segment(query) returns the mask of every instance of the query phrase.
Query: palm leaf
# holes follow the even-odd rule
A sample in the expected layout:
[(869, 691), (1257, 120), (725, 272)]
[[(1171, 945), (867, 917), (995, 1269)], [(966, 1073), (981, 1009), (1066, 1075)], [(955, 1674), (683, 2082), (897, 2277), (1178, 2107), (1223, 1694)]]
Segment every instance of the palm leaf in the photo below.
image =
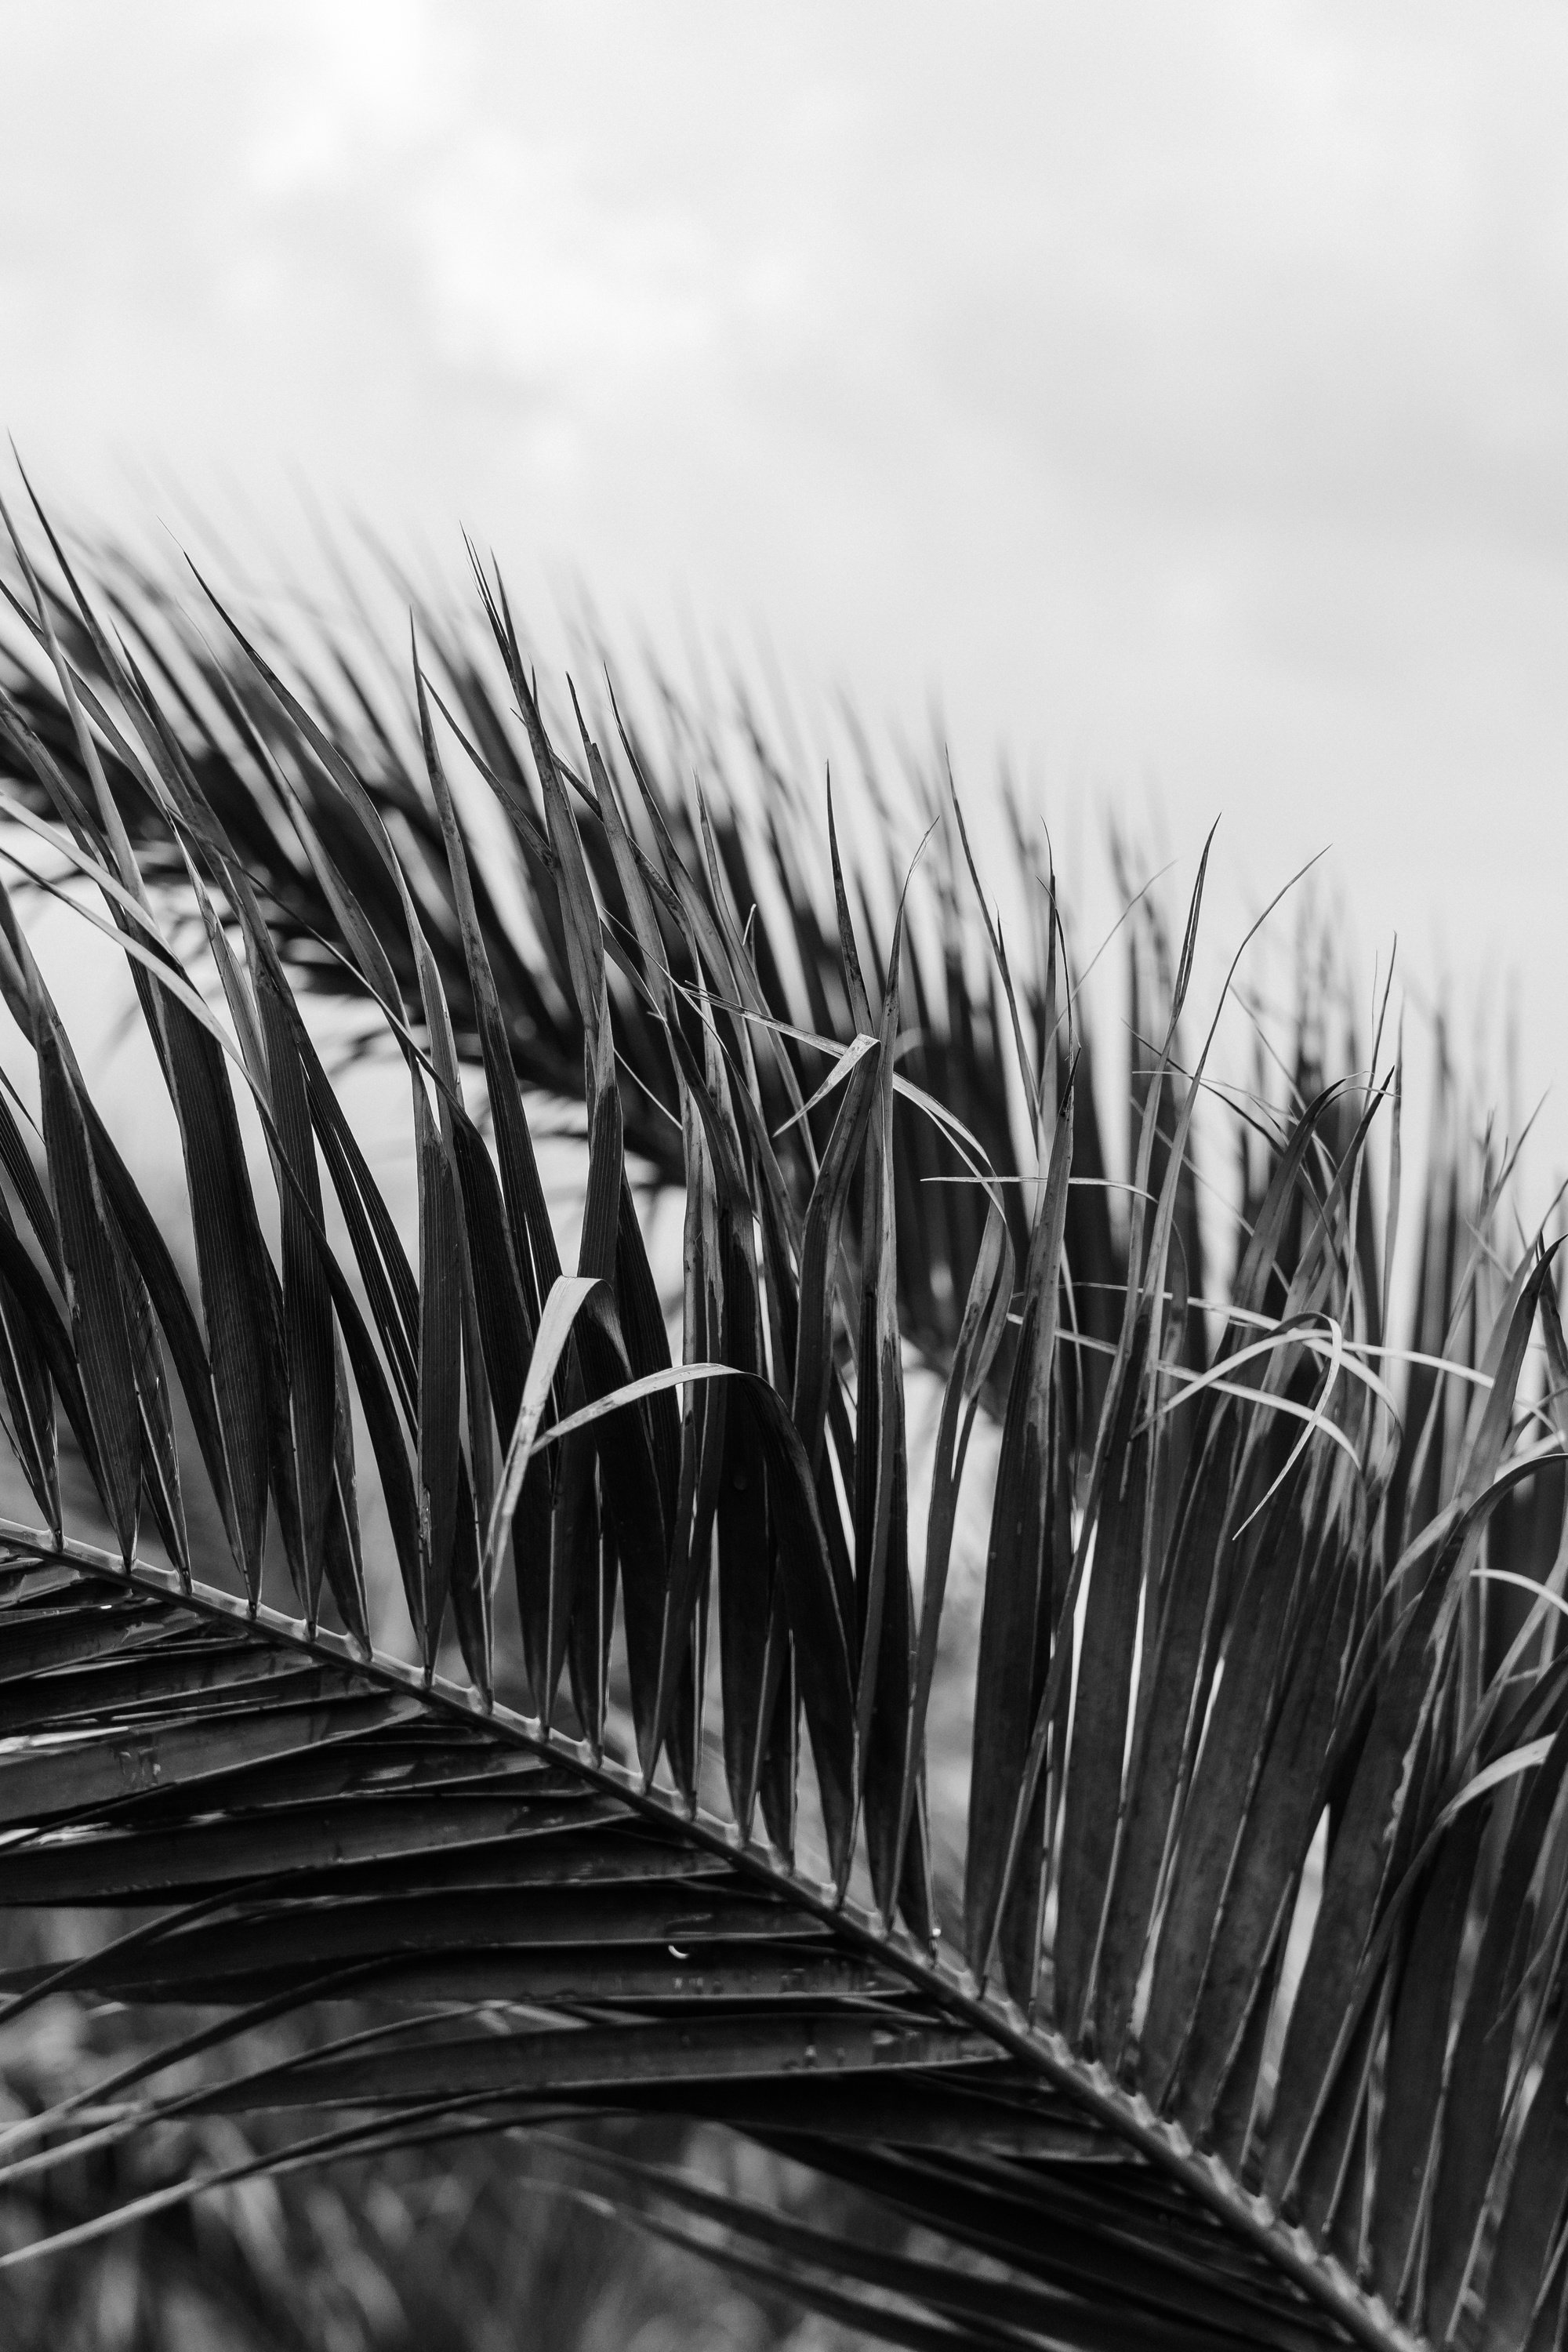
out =
[[(765, 852), (803, 976), (792, 997), (765, 926), (738, 923), (756, 852), (738, 824), (660, 793), (632, 728), (567, 763), (525, 668), (500, 581), (480, 583), (522, 731), (458, 647), (440, 661), (464, 727), (441, 735), (417, 665), (410, 681), (421, 772), (359, 772), (361, 738), (216, 608), (222, 659), (190, 627), (118, 651), (72, 577), (51, 590), (31, 570), (4, 732), (81, 911), (123, 950), (180, 1127), (199, 1303), (107, 1133), (8, 899), (0, 985), (35, 1069), (39, 1135), (5, 1149), (5, 1392), (37, 1516), (0, 1528), (0, 1903), (106, 1917), (70, 1960), (12, 1970), (0, 2023), (63, 1991), (159, 2021), (121, 2063), (0, 2131), (0, 2193), (16, 2200), (221, 2121), (247, 2147), (35, 2234), (0, 2265), (171, 2210), (206, 2185), (611, 2115), (704, 2121), (858, 2186), (941, 2256), (823, 2233), (606, 2152), (562, 2158), (570, 2192), (879, 2336), (914, 2344), (1553, 2344), (1562, 2322), (1568, 2204), (1563, 2163), (1565, 1677), (1559, 1643), (1563, 1352), (1552, 1255), (1537, 1243), (1499, 1277), (1500, 1171), (1435, 1160), (1431, 1200), (1468, 1198), (1471, 1255), (1427, 1213), (1415, 1352), (1433, 1360), (1395, 1411), (1366, 1202), (1377, 1094), (1342, 1087), (1262, 1123), (1269, 1160), (1213, 1362), (1189, 1292), (1201, 1263), (1189, 1129), (1202, 1075), (1178, 1051), (1199, 894), (1175, 964), (1144, 934), (1165, 1034), (1138, 1089), (1133, 1207), (1119, 1257), (1084, 1061), (1067, 1051), (1054, 877), (1037, 968), (1020, 986), (989, 913), (995, 981), (972, 981), (946, 847), (932, 885), (949, 1012), (931, 1026), (911, 896), (882, 935), (832, 840), (836, 925), (820, 926), (781, 830)], [(942, 1599), (969, 1426), (988, 1394), (1003, 1423), (974, 1678), (963, 1898), (944, 1868), (927, 1745), (934, 1679), (954, 1671)], [(418, 1244), (412, 1263), (300, 1010), (310, 958), (364, 1006), (410, 1081)], [(901, 1329), (948, 1360), (921, 1609), (906, 1565), (910, 1468)], [(577, 1275), (561, 1276), (523, 1087), (578, 1098), (587, 1127)], [(680, 1349), (674, 1360), (626, 1159), (640, 1149), (685, 1195)], [(526, 953), (500, 919), (447, 771), (510, 821), (534, 944)], [(53, 1401), (60, 1401), (96, 1499), (63, 1525)], [(465, 1094), (468, 1053), (484, 1071), (496, 1158)], [(264, 1162), (239, 1150), (236, 1088), (260, 1121)], [(959, 1165), (974, 1189), (910, 1181)], [(990, 1045), (941, 1100), (980, 1029)], [(169, 1564), (141, 1542), (144, 1499)]]

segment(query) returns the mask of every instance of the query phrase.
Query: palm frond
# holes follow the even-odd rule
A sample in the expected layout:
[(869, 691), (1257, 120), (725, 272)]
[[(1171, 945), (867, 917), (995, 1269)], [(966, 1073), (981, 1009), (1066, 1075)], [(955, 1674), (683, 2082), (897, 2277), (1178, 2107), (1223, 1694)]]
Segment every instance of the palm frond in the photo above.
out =
[[(104, 1916), (105, 1934), (7, 1976), (0, 2026), (61, 1993), (163, 2021), (115, 2066), (0, 2130), (0, 2194), (47, 2217), (0, 2268), (178, 2207), (212, 2184), (616, 2116), (695, 2118), (855, 2185), (920, 2238), (865, 2244), (576, 2139), (566, 2189), (876, 2336), (916, 2344), (1555, 2345), (1568, 2290), (1564, 2078), (1563, 1344), (1551, 1250), (1500, 1259), (1502, 1169), (1433, 1156), (1412, 1349), (1388, 1340), (1369, 1160), (1384, 1088), (1313, 1066), (1246, 1166), (1247, 1236), (1208, 1349), (1192, 1123), (1207, 1062), (1182, 1055), (1203, 874), (1174, 956), (1152, 918), (1135, 931), (1134, 1029), (1162, 1028), (1135, 1073), (1130, 1215), (1114, 1226), (1054, 882), (1024, 979), (987, 915), (994, 961), (977, 983), (949, 837), (883, 928), (833, 840), (831, 925), (798, 877), (797, 805), (779, 795), (771, 835), (662, 789), (636, 731), (580, 714), (570, 755), (539, 699), (498, 577), (479, 586), (516, 717), (449, 638), (389, 718), (337, 645), (325, 646), (357, 721), (210, 599), (221, 654), (132, 581), (110, 634), (53, 540), (47, 583), (20, 541), (7, 851), (119, 946), (179, 1129), (195, 1288), (98, 1112), (16, 904), (0, 896), (0, 989), (33, 1075), (0, 1108), (0, 1371), (12, 1444), (38, 1518), (0, 1528), (0, 1903)], [(300, 1010), (312, 983), (353, 999), (408, 1086), (416, 1210), (411, 1250)], [(970, 1430), (993, 1405), (1001, 1423), (963, 1771), (927, 1754), (932, 1686), (963, 1643), (943, 1603)], [(221, 2121), (244, 2147), (53, 2228), (46, 2184)], [(538, 1087), (581, 1103), (586, 1131), (577, 1253), (552, 1223), (529, 1110)], [(922, 1594), (913, 1589), (905, 1339), (944, 1367)], [(642, 1160), (684, 1200), (678, 1357), (633, 1184)], [(502, 917), (495, 839), (463, 814), (483, 792), (508, 829), (526, 938)], [(82, 1465), (93, 1500), (68, 1506), (61, 1452)]]

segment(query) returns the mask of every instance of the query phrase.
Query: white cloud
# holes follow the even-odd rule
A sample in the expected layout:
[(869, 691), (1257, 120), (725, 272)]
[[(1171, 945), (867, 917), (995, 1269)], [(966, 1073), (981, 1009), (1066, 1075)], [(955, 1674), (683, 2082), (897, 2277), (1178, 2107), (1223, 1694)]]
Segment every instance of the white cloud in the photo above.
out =
[(351, 185), (353, 174), (416, 152), (451, 121), (468, 75), (467, 46), (457, 19), (424, 0), (305, 0), (279, 11), (268, 24), (268, 61), (254, 100), (257, 120), (244, 150), (244, 166), (254, 193), (263, 200)]

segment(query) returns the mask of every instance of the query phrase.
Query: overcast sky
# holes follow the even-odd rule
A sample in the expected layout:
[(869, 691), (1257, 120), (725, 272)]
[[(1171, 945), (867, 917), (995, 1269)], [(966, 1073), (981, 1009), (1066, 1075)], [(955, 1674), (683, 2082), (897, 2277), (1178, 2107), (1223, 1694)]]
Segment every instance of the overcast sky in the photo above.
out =
[[(1325, 843), (1365, 973), (1396, 928), (1415, 975), (1455, 974), (1465, 1023), (1489, 961), (1518, 974), (1529, 1083), (1558, 1082), (1568, 971), (1568, 17), (1560, 6), (949, 5), (416, 4), (26, 5), (5, 7), (5, 144), (0, 165), (0, 417), (56, 501), (77, 517), (180, 520), (171, 479), (220, 509), (236, 483), (287, 537), (290, 474), (460, 568), (459, 518), (498, 548), (535, 614), (581, 580), (615, 631), (769, 638), (806, 696), (848, 683), (868, 711), (919, 734), (938, 700), (961, 763), (978, 774), (1005, 745), (1059, 823), (1096, 793), (1161, 809), (1171, 846), (1188, 859), (1222, 811), (1219, 872), (1237, 910)], [(1568, 1160), (1568, 1109), (1552, 1103), (1552, 1157)]]

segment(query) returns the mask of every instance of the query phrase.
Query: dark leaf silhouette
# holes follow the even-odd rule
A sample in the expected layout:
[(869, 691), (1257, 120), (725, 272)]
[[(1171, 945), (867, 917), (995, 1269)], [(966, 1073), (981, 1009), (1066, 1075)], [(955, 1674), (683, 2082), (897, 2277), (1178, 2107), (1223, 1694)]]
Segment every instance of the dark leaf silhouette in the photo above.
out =
[[(499, 576), (478, 575), (489, 651), (423, 616), (403, 710), (374, 725), (215, 606), (205, 632), (121, 573), (112, 643), (58, 550), (16, 592), (0, 719), (12, 861), (120, 950), (178, 1122), (185, 1202), (173, 1221), (144, 1198), (99, 1112), (29, 946), (26, 891), (5, 905), (0, 988), (32, 1076), (0, 1108), (0, 1389), (36, 1517), (0, 1527), (0, 1904), (103, 1916), (103, 1933), (5, 1976), (0, 2024), (62, 1993), (144, 2021), (146, 2038), (0, 2132), (0, 2193), (41, 2215), (0, 2266), (170, 2213), (213, 2184), (521, 2134), (552, 2151), (561, 2193), (881, 2340), (932, 2346), (1553, 2346), (1568, 2294), (1563, 1392), (1556, 1256), (1541, 1237), (1507, 1255), (1506, 1168), (1441, 1133), (1413, 1217), (1420, 1264), (1409, 1349), (1392, 1343), (1373, 1192), (1386, 1088), (1363, 1076), (1326, 1087), (1305, 1045), (1285, 1105), (1246, 1107), (1243, 1247), (1226, 1291), (1200, 1219), (1192, 1121), (1206, 1064), (1184, 1057), (1202, 871), (1178, 956), (1134, 907), (1134, 1042), (1128, 1213), (1117, 1213), (1053, 870), (1022, 968), (986, 901), (955, 800), (914, 880), (857, 872), (828, 811), (829, 908), (803, 878), (809, 813), (778, 787), (755, 822), (710, 778), (689, 802), (614, 700), (564, 740), (527, 665)], [(863, 2242), (584, 2136), (588, 2119), (658, 2116), (723, 2128), (856, 2189), (905, 2233)], [(307, 1016), (318, 1005), (407, 1073), (410, 1249)], [(934, 1743), (964, 1651), (949, 1576), (978, 1416), (1000, 1425), (963, 1764)], [(541, 1095), (578, 1107), (581, 1223), (557, 1230), (542, 1171)], [(909, 1387), (921, 1363), (942, 1376), (929, 1487), (913, 1488)], [(684, 1209), (675, 1282), (655, 1206), (672, 1189)], [(927, 1523), (923, 1585), (910, 1573), (910, 1512)]]

